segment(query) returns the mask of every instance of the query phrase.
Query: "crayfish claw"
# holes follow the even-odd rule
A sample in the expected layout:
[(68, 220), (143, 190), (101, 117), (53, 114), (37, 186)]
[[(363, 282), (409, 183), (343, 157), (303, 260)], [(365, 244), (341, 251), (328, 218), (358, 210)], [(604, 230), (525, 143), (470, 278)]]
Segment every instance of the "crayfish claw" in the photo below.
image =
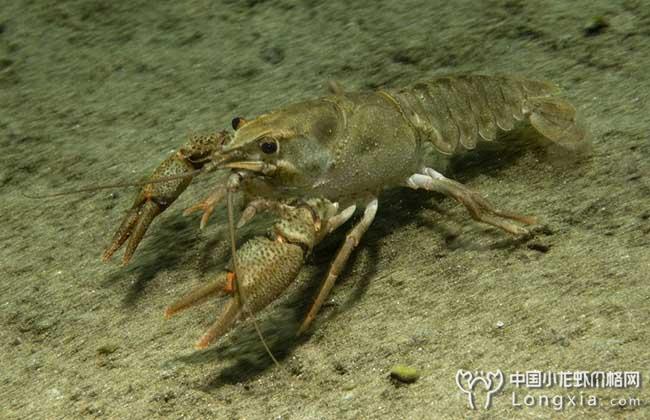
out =
[(196, 350), (201, 350), (206, 348), (214, 341), (226, 333), (234, 324), (238, 317), (241, 307), (238, 299), (234, 297), (229, 300), (220, 316), (201, 337), (195, 345)]
[(166, 319), (168, 319), (175, 314), (203, 302), (213, 296), (221, 296), (229, 292), (229, 277), (227, 273), (221, 273), (215, 280), (203, 286), (198, 287), (176, 301), (166, 308), (164, 314)]
[(128, 243), (122, 261), (123, 265), (127, 265), (142, 239), (146, 231), (155, 217), (159, 215), (162, 211), (161, 207), (154, 201), (145, 198), (144, 200), (138, 200), (130, 210), (115, 234), (110, 244), (102, 255), (102, 261), (107, 262), (112, 256), (128, 239)]
[(127, 265), (130, 260), (131, 259), (148, 228), (151, 224), (154, 218), (159, 215), (162, 211), (160, 207), (157, 203), (147, 200), (138, 213), (138, 219), (129, 236), (129, 241), (122, 260), (123, 265)]
[(103, 262), (107, 262), (112, 256), (124, 243), (129, 237), (132, 229), (138, 221), (138, 209), (132, 208), (122, 222), (115, 234), (110, 244), (103, 253), (101, 258)]
[[(238, 274), (231, 271), (224, 271), (214, 280), (208, 284), (198, 287), (166, 308), (164, 317), (168, 318), (181, 311), (204, 301), (213, 296), (231, 295), (220, 316), (195, 344), (196, 349), (204, 349), (229, 331), (237, 322), (253, 316), (278, 298), (293, 283), (304, 263), (306, 255), (326, 234), (346, 221), (354, 211), (355, 207), (351, 206), (342, 212), (342, 217), (338, 217), (338, 206), (326, 200), (316, 200), (308, 203), (304, 206), (294, 207), (267, 200), (255, 200), (248, 205), (256, 212), (260, 210), (272, 210), (280, 215), (271, 232), (273, 238), (266, 236), (257, 236), (250, 239), (238, 250), (236, 256), (237, 260)], [(325, 224), (326, 229), (317, 229), (320, 222)], [(328, 222), (333, 219), (331, 227)]]
[[(192, 178), (191, 174), (195, 169), (192, 163), (180, 154), (176, 153), (168, 158), (159, 165), (150, 178), (154, 182), (144, 185), (137, 195), (133, 204), (115, 234), (111, 242), (102, 255), (102, 261), (107, 262), (118, 249), (129, 239), (128, 245), (123, 257), (123, 265), (127, 264), (135, 252), (144, 235), (154, 219), (172, 204), (191, 182)], [(168, 177), (178, 177), (175, 179), (163, 180)]]

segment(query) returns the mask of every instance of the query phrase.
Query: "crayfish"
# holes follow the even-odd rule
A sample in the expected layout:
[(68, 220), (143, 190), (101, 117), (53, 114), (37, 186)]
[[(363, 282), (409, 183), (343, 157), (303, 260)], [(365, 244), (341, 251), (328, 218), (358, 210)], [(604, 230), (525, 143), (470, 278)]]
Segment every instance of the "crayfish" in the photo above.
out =
[[(347, 234), (300, 328), (300, 333), (309, 327), (353, 251), (375, 218), (381, 191), (400, 186), (437, 192), (453, 198), (466, 207), (472, 218), (515, 235), (527, 234), (526, 225), (535, 224), (535, 218), (499, 209), (477, 192), (443, 175), (451, 158), (475, 148), (479, 142), (490, 142), (522, 125), (533, 129), (542, 141), (575, 153), (586, 141), (586, 132), (577, 119), (575, 108), (558, 94), (558, 89), (551, 83), (508, 77), (465, 75), (438, 78), (401, 89), (387, 89), (370, 92), (346, 92), (336, 85), (331, 95), (294, 104), (250, 120), (235, 118), (232, 123), (234, 131), (194, 137), (160, 165), (142, 188), (102, 257), (105, 262), (128, 240), (123, 259), (125, 264), (130, 260), (153, 219), (170, 206), (198, 174), (229, 170), (228, 184), (218, 184), (205, 200), (189, 208), (186, 212), (202, 211), (201, 227), (205, 225), (216, 206), (228, 197), (233, 253), (231, 268), (204, 286), (193, 291), (167, 309), (167, 317), (212, 295), (231, 295), (220, 317), (196, 345), (202, 349), (227, 332), (237, 320), (259, 311), (279, 296), (296, 277), (306, 257), (318, 242), (349, 219), (358, 208), (364, 213)], [(271, 211), (279, 217), (269, 237), (254, 237), (235, 253), (232, 214), (232, 194), (244, 193), (247, 203), (238, 226), (243, 225), (261, 211)]]

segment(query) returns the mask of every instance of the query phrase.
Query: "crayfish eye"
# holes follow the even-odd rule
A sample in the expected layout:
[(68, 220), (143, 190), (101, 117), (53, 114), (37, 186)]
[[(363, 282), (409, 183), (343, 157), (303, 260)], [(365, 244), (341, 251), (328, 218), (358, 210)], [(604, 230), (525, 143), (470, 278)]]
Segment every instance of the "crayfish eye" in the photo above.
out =
[(275, 140), (271, 139), (265, 139), (260, 143), (260, 147), (263, 153), (268, 154), (272, 154), (277, 152), (279, 147), (277, 142)]
[(237, 130), (247, 123), (247, 122), (244, 118), (240, 117), (236, 117), (232, 119), (231, 123), (234, 130)]

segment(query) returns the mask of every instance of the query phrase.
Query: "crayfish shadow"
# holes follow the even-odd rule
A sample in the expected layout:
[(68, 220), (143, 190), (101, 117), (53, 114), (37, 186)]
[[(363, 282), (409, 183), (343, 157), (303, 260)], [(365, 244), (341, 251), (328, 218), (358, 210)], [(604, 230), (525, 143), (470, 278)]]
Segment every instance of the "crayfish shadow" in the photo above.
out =
[[(190, 365), (210, 365), (215, 367), (215, 371), (207, 376), (201, 388), (206, 391), (224, 386), (248, 382), (274, 366), (257, 332), (251, 319), (239, 324), (224, 338), (208, 349), (177, 357), (174, 361)], [(257, 314), (255, 320), (265, 341), (274, 357), (286, 372), (296, 377), (303, 372), (300, 364), (290, 357), (292, 350), (298, 345), (309, 339), (309, 335), (296, 335), (309, 300), (305, 301), (305, 291), (313, 276), (324, 274), (318, 270), (306, 269), (307, 273), (300, 275), (299, 284), (291, 287), (284, 296), (263, 311)], [(309, 278), (305, 284), (303, 277)]]
[(121, 268), (108, 275), (103, 284), (109, 285), (117, 284), (128, 275), (135, 274), (135, 279), (130, 286), (122, 301), (124, 307), (134, 307), (144, 294), (149, 284), (159, 272), (175, 270), (187, 264), (192, 258), (187, 254), (192, 254), (196, 244), (199, 229), (196, 220), (183, 216), (179, 213), (170, 215), (157, 223), (150, 229), (138, 249), (129, 267), (125, 269)]
[(451, 177), (461, 182), (467, 182), (478, 176), (485, 175), (497, 178), (501, 172), (516, 164), (525, 154), (532, 154), (541, 160), (545, 160), (547, 155), (547, 149), (540, 143), (540, 139), (534, 137), (529, 133), (521, 130), (513, 134), (509, 133), (492, 142), (479, 142), (476, 148), (465, 152), (451, 159), (447, 176)]
[(512, 131), (506, 132), (499, 131), (497, 139), (493, 141), (479, 141), (474, 150), (466, 151), (451, 159), (448, 176), (455, 177), (459, 181), (464, 182), (480, 175), (499, 176), (500, 172), (515, 164), (524, 156), (529, 154), (534, 156), (536, 161), (548, 163), (557, 168), (566, 169), (585, 159), (589, 158), (591, 151), (591, 146), (588, 140), (578, 144), (562, 144), (554, 143), (544, 137), (530, 126), (523, 124), (515, 127)]

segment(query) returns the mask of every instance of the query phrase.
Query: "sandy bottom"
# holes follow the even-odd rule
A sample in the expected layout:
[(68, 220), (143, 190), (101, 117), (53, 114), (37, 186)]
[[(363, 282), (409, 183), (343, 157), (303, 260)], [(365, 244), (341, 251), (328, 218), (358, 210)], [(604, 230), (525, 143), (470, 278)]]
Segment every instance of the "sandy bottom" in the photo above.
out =
[[(517, 372), (632, 371), (650, 380), (650, 139), (650, 9), (646, 1), (524, 1), (382, 2), (259, 0), (213, 2), (198, 0), (183, 2), (118, 1), (7, 2), (0, 13), (0, 347), (0, 418), (27, 418), (440, 418), (483, 417), (650, 418), (648, 388), (516, 388), (510, 375)], [(464, 209), (451, 200), (423, 192), (391, 191), (381, 197), (379, 214), (309, 334), (294, 339), (295, 329), (342, 237), (340, 233), (319, 247), (303, 269), (296, 290), (258, 317), (263, 331), (282, 367), (271, 364), (251, 325), (245, 323), (207, 351), (195, 352), (192, 346), (222, 306), (216, 300), (165, 322), (162, 309), (185, 291), (212, 278), (228, 260), (224, 211), (220, 210), (205, 231), (198, 230), (198, 217), (182, 217), (181, 210), (205, 196), (216, 180), (206, 176), (155, 222), (129, 267), (101, 263), (99, 257), (132, 199), (133, 191), (125, 188), (53, 199), (32, 200), (24, 196), (142, 178), (192, 133), (228, 129), (232, 116), (254, 116), (287, 103), (323, 94), (327, 80), (337, 80), (350, 90), (403, 85), (442, 73), (510, 73), (558, 82), (576, 105), (593, 136), (593, 151), (587, 159), (566, 165), (530, 147), (508, 154), (489, 154), (458, 170), (455, 177), (502, 207), (540, 218), (532, 238), (513, 238), (470, 219)], [(503, 372), (505, 382), (489, 410), (471, 411), (454, 378), (459, 369)], [(390, 367), (399, 363), (417, 368), (421, 376), (415, 383), (400, 386), (389, 379)], [(540, 406), (539, 395), (564, 396), (564, 409)], [(536, 407), (518, 407), (529, 394)], [(482, 405), (486, 391), (476, 390), (477, 402)]]

